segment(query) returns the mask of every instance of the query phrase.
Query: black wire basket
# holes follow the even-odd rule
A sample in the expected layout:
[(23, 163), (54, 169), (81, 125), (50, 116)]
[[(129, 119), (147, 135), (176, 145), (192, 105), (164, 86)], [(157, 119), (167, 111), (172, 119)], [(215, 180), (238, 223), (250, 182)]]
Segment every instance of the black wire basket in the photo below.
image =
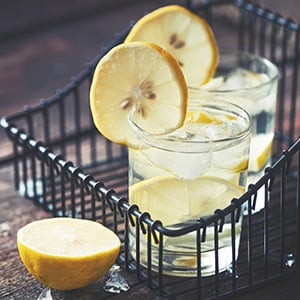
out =
[[(299, 273), (300, 260), (300, 141), (297, 137), (296, 114), (299, 103), (297, 96), (299, 89), (299, 42), (300, 30), (298, 24), (271, 11), (246, 1), (208, 1), (186, 1), (185, 5), (208, 21), (214, 30), (220, 48), (227, 47), (223, 29), (223, 38), (218, 35), (219, 30), (227, 21), (228, 34), (235, 37), (236, 45), (230, 45), (232, 50), (238, 49), (261, 55), (269, 59), (279, 67), (281, 75), (277, 105), (276, 132), (273, 154), (273, 164), (265, 169), (265, 173), (255, 184), (251, 184), (245, 193), (238, 199), (233, 199), (230, 205), (223, 210), (218, 209), (210, 218), (199, 220), (187, 228), (173, 232), (176, 237), (191, 232), (195, 232), (195, 242), (197, 246), (197, 276), (189, 278), (168, 277), (163, 274), (164, 240), (170, 233), (159, 220), (152, 220), (150, 213), (140, 211), (137, 206), (129, 204), (127, 200), (127, 148), (114, 144), (104, 138), (94, 127), (87, 104), (91, 79), (97, 62), (112, 47), (122, 42), (131, 27), (116, 35), (111, 44), (101, 50), (100, 54), (93, 60), (63, 88), (47, 99), (42, 99), (38, 105), (6, 117), (1, 120), (1, 125), (11, 142), (12, 152), (0, 158), (0, 167), (7, 165), (13, 166), (15, 189), (26, 198), (32, 199), (37, 205), (57, 216), (92, 219), (101, 222), (118, 234), (122, 242), (122, 249), (117, 262), (127, 271), (136, 273), (138, 280), (147, 282), (149, 287), (161, 295), (176, 299), (208, 299), (223, 298)], [(214, 243), (218, 246), (218, 239), (221, 232), (224, 218), (230, 216), (233, 229), (242, 207), (246, 203), (249, 211), (243, 219), (240, 247), (232, 246), (232, 269), (207, 277), (201, 277), (201, 245), (206, 239), (205, 233), (208, 226), (214, 226)], [(147, 237), (147, 267), (140, 264), (139, 245), (142, 233)], [(131, 258), (129, 251), (129, 227), (135, 227), (137, 232), (135, 243), (137, 250), (137, 257)], [(152, 270), (152, 244), (158, 242), (159, 263), (157, 271)], [(264, 194), (264, 209), (257, 213), (253, 214), (258, 191)], [(214, 261), (218, 271), (219, 253), (216, 246)], [(231, 235), (235, 240), (235, 233), (232, 228)]]

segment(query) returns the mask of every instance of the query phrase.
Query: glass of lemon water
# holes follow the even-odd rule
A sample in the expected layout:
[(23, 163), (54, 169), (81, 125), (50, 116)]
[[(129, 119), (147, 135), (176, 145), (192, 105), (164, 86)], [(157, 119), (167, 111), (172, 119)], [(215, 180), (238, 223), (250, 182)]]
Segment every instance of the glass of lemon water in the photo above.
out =
[[(222, 209), (230, 205), (232, 198), (237, 198), (243, 194), (246, 185), (252, 122), (251, 118), (245, 110), (234, 104), (224, 101), (190, 97), (184, 125), (180, 128), (168, 134), (160, 135), (152, 135), (138, 127), (130, 116), (129, 121), (139, 141), (139, 146), (129, 147), (129, 203), (138, 205), (139, 209), (144, 212), (149, 212), (153, 220), (160, 220), (167, 229), (180, 229), (196, 223), (197, 219), (213, 215), (216, 209)], [(193, 276), (197, 275), (196, 234), (195, 231), (176, 237), (164, 236), (163, 273), (180, 276)], [(207, 276), (215, 273), (214, 229), (212, 225), (206, 229), (206, 240), (201, 245), (201, 276)], [(229, 214), (225, 219), (223, 230), (219, 237), (219, 272), (226, 270), (232, 261), (231, 223)], [(140, 260), (141, 264), (147, 266), (147, 235), (141, 234), (139, 249)], [(136, 254), (136, 228), (130, 227), (130, 252), (134, 258)], [(152, 266), (153, 270), (158, 270), (158, 245), (152, 242)], [(236, 239), (235, 246), (238, 250), (242, 216), (235, 225)]]
[[(253, 125), (249, 164), (247, 185), (256, 182), (263, 174), (266, 166), (271, 165), (272, 153), (272, 146), (274, 135), (276, 106), (277, 92), (279, 72), (277, 67), (271, 62), (265, 58), (244, 52), (225, 52), (220, 52), (219, 59), (219, 63), (214, 78), (205, 85), (200, 88), (190, 88), (190, 93), (195, 97), (207, 99), (218, 99), (227, 100), (236, 104), (244, 108), (253, 117)], [(264, 207), (264, 202), (263, 197), (257, 197), (256, 209), (252, 212), (257, 212)]]

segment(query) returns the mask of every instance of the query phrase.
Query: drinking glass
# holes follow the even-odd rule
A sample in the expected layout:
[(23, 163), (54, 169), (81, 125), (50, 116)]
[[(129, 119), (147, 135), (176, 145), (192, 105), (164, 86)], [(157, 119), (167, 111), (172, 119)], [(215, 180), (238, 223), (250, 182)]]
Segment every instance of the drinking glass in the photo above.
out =
[[(216, 99), (204, 99), (190, 96), (185, 124), (174, 132), (164, 135), (152, 135), (139, 128), (131, 116), (129, 120), (140, 144), (129, 148), (129, 203), (138, 205), (139, 209), (144, 212), (149, 212), (153, 220), (160, 220), (167, 229), (179, 229), (187, 227), (201, 217), (211, 216), (218, 209), (222, 209), (230, 205), (232, 198), (236, 198), (243, 194), (246, 184), (252, 122), (248, 112), (234, 104)], [(170, 275), (181, 276), (195, 276), (197, 271), (196, 231), (178, 237), (164, 236), (163, 272)], [(201, 276), (207, 276), (215, 273), (214, 227), (207, 228), (205, 243), (201, 243)], [(232, 261), (232, 247), (230, 214), (219, 236), (219, 272), (228, 268)], [(141, 264), (147, 267), (147, 236), (141, 234), (139, 250)], [(136, 228), (130, 228), (129, 236), (130, 240), (129, 245), (131, 254), (135, 257), (136, 253)], [(152, 242), (152, 270), (158, 270), (158, 245)], [(234, 247), (238, 249), (242, 217), (235, 224), (236, 239)]]
[[(266, 166), (271, 165), (272, 153), (272, 145), (274, 136), (276, 105), (279, 71), (275, 65), (265, 58), (244, 52), (220, 52), (219, 64), (214, 77), (209, 83), (199, 88), (195, 88), (191, 87), (189, 91), (193, 96), (210, 101), (217, 99), (227, 100), (236, 104), (243, 108), (251, 115), (253, 122), (247, 185), (254, 183), (263, 176), (264, 170)], [(264, 206), (263, 196), (258, 195), (255, 209), (253, 213), (261, 210)]]

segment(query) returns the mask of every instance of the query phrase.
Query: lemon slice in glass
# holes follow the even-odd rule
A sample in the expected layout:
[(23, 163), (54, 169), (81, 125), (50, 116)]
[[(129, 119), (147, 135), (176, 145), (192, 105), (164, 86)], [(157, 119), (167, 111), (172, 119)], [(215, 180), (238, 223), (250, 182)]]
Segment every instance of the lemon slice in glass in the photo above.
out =
[(260, 134), (258, 135), (253, 135), (251, 140), (250, 149), (249, 170), (251, 172), (256, 172), (261, 170), (271, 158), (273, 141), (273, 134)]
[(134, 146), (138, 142), (134, 135), (128, 120), (128, 116), (130, 111), (137, 126), (151, 134), (163, 134), (171, 132), (182, 126), (184, 121), (187, 107), (187, 85), (182, 71), (176, 59), (169, 53), (157, 45), (144, 42), (131, 42), (133, 43), (120, 44), (109, 51), (99, 62), (95, 70), (90, 92), (90, 102), (91, 110), (94, 122), (99, 131), (107, 138), (116, 143)]
[(183, 7), (178, 5), (169, 5), (157, 9), (139, 19), (133, 27), (124, 42), (137, 41), (148, 41), (159, 45), (171, 53), (176, 57), (184, 72), (188, 85), (192, 87), (197, 87), (208, 82), (214, 74), (218, 61), (218, 50), (214, 35), (212, 30), (208, 23), (202, 18)]
[(129, 197), (130, 203), (138, 205), (141, 211), (145, 211), (149, 212), (154, 220), (161, 220), (166, 226), (169, 225), (181, 223), (187, 220), (196, 220), (197, 218), (213, 214), (216, 209), (222, 209), (229, 205), (232, 198), (241, 196), (244, 191), (242, 187), (234, 184), (224, 179), (211, 176), (203, 176), (193, 180), (186, 180), (180, 179), (174, 176), (160, 176), (139, 182), (129, 187)]

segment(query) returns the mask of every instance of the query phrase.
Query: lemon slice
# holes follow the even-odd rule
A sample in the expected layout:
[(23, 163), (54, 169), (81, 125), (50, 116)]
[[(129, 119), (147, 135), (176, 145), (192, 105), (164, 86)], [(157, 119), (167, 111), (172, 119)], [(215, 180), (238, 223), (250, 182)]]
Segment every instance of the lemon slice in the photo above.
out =
[(211, 176), (203, 176), (193, 180), (186, 180), (180, 179), (174, 176), (161, 176), (142, 181), (129, 187), (129, 199), (130, 203), (138, 205), (141, 211), (146, 211), (150, 213), (152, 218), (160, 220), (166, 225), (178, 224), (188, 220), (194, 220), (202, 216), (206, 216), (214, 213), (215, 209), (221, 209), (226, 207), (234, 197), (239, 197), (244, 192), (244, 188), (223, 179)]
[(197, 111), (193, 110), (188, 110), (186, 116), (186, 122), (188, 123), (197, 124), (195, 123), (210, 124), (221, 124), (225, 123), (220, 119), (204, 111), (198, 110)]
[(182, 126), (185, 118), (187, 103), (187, 85), (182, 71), (175, 58), (165, 50), (158, 46), (153, 44), (142, 42), (134, 42), (119, 45), (115, 47), (104, 56), (97, 65), (92, 82), (90, 93), (90, 103), (93, 119), (96, 126), (101, 133), (110, 140), (116, 143), (128, 145), (134, 145), (137, 143), (128, 120), (128, 114), (132, 111), (132, 117), (137, 126), (152, 134), (162, 134), (171, 132)]
[(67, 218), (51, 218), (32, 222), (19, 229), (17, 236), (17, 241), (20, 257), (25, 266), (32, 275), (38, 280), (47, 286), (59, 290), (69, 290), (83, 287), (100, 278), (108, 271), (115, 261), (119, 252), (120, 246), (120, 241), (115, 233), (97, 222), (86, 220)]
[(188, 85), (194, 87), (207, 83), (213, 77), (218, 61), (218, 50), (213, 31), (205, 20), (185, 8), (178, 5), (169, 5), (157, 9), (151, 12), (140, 19), (135, 24), (125, 40), (125, 42), (134, 41), (148, 41), (159, 45), (171, 53), (176, 57), (184, 72)]
[(256, 172), (261, 170), (267, 163), (270, 160), (272, 152), (273, 136), (273, 134), (267, 134), (269, 135), (262, 134), (258, 134), (260, 135), (253, 135), (251, 140), (250, 149), (249, 170), (249, 171)]

